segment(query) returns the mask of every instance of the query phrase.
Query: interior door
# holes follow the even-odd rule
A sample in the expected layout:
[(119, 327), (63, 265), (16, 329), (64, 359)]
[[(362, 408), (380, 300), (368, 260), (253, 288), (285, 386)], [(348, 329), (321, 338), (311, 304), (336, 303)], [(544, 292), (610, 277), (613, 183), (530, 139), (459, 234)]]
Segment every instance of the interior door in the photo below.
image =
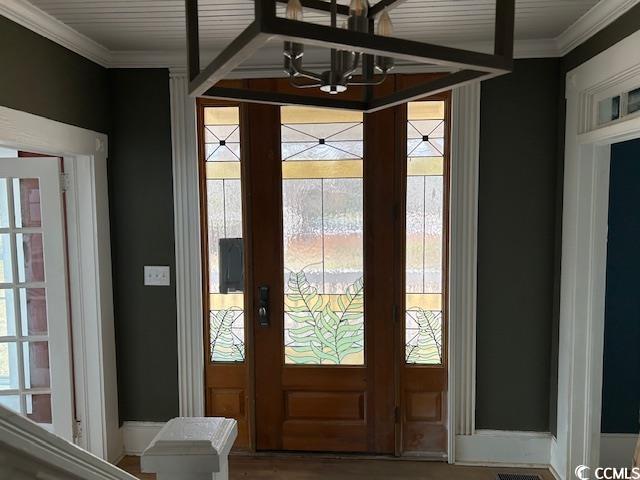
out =
[(67, 289), (62, 199), (61, 195), (59, 158), (0, 158), (0, 403), (51, 429), (57, 434), (71, 441), (73, 437), (73, 406)]

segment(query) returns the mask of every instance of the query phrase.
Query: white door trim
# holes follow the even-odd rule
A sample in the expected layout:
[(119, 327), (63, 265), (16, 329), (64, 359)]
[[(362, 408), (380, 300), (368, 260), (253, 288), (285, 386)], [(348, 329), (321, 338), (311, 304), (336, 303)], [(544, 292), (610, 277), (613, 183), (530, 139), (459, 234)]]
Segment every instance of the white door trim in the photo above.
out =
[(69, 174), (69, 187), (67, 198), (67, 229), (70, 253), (69, 259), (71, 290), (71, 301), (77, 412), (82, 431), (77, 443), (101, 458), (116, 460), (122, 452), (122, 442), (119, 430), (112, 286), (107, 174), (107, 136), (21, 111), (0, 107), (0, 145), (19, 150), (40, 152), (64, 158), (65, 168)]
[(448, 461), (453, 464), (457, 459), (456, 447), (459, 443), (456, 438), (474, 435), (475, 425), (476, 343), (475, 338), (476, 328), (477, 230), (479, 162), (480, 114), (481, 86), (479, 82), (455, 88), (452, 93), (451, 140), (451, 187), (450, 230), (449, 339), (448, 444)]
[(188, 79), (185, 70), (171, 70), (170, 75), (170, 91), (173, 179), (176, 267), (177, 331), (178, 345), (179, 412), (181, 416), (204, 416), (204, 345), (203, 340), (201, 252), (200, 229), (199, 172), (198, 167), (195, 100), (187, 95)]
[(608, 92), (616, 93), (617, 89), (632, 84), (640, 86), (640, 31), (620, 42), (569, 73), (567, 77), (567, 103), (561, 294), (559, 351), (557, 441), (552, 443), (551, 463), (562, 479), (572, 478), (575, 467), (582, 464), (592, 467), (599, 465), (602, 386), (605, 291), (610, 149), (611, 144), (640, 137), (640, 117), (630, 117), (600, 128), (594, 126), (593, 121), (598, 99)]

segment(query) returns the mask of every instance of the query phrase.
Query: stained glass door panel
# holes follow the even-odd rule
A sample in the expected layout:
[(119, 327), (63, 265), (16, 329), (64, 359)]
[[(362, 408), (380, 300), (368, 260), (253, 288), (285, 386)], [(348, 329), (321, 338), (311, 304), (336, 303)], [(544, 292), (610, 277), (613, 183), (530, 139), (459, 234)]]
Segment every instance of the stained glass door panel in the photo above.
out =
[(59, 181), (59, 158), (3, 158), (0, 164), (0, 404), (23, 415), (72, 441), (72, 421), (73, 415), (71, 371), (63, 235), (62, 205)]
[(285, 289), (284, 351), (285, 363), (303, 365), (364, 365), (363, 183), (362, 179), (363, 131), (363, 115), (359, 113), (339, 112), (303, 107), (290, 106), (281, 108), (283, 234)]

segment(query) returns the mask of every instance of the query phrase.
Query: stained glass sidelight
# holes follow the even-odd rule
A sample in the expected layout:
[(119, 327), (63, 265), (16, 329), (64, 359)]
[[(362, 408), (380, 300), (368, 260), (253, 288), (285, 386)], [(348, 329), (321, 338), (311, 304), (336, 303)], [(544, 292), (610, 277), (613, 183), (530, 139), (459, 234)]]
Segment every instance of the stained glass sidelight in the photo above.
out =
[(207, 210), (209, 278), (209, 296), (210, 360), (214, 362), (244, 362), (245, 355), (244, 297), (242, 291), (230, 291), (220, 286), (220, 241), (224, 239), (241, 239), (243, 235), (242, 228), (242, 205), (240, 171), (240, 148), (239, 107), (205, 107), (204, 112), (204, 128)]
[(285, 305), (284, 351), (286, 364), (329, 365), (364, 365), (364, 294), (363, 271), (363, 192), (362, 169), (363, 141), (363, 117), (362, 113), (326, 110), (307, 107), (288, 106), (281, 109), (282, 126), (283, 194), (283, 226)]
[(406, 246), (406, 270), (405, 357), (408, 364), (442, 365), (443, 359), (442, 333), (443, 329), (442, 303), (443, 279), (444, 179), (445, 131), (445, 101), (427, 101), (408, 103), (407, 147)]

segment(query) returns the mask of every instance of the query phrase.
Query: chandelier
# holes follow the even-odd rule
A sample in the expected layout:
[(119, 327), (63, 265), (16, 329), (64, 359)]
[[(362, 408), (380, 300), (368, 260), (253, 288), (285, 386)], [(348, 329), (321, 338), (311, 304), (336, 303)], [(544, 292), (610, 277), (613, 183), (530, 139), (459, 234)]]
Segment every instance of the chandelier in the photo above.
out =
[[(375, 81), (365, 65), (367, 59), (370, 63), (371, 57), (352, 50), (339, 50), (334, 48), (330, 49), (330, 69), (319, 74), (303, 69), (304, 45), (300, 43), (284, 41), (284, 71), (289, 76), (291, 85), (297, 88), (308, 88), (319, 87), (321, 91), (334, 95), (346, 91), (348, 86), (375, 86), (383, 83), (386, 78), (387, 72), (393, 68), (394, 62), (393, 57), (375, 56), (374, 66), (376, 70), (382, 73), (382, 78)], [(343, 22), (341, 28), (357, 32), (369, 33), (370, 28), (374, 25), (374, 20), (370, 20), (368, 16), (369, 8), (367, 0), (351, 0), (347, 21)], [(394, 28), (386, 7), (379, 16), (376, 28), (376, 35), (391, 36)], [(298, 21), (303, 21), (303, 10), (300, 0), (288, 0), (286, 11), (286, 19)], [(337, 0), (331, 0), (330, 7), (331, 28), (337, 28)], [(353, 77), (359, 69), (362, 69), (362, 80), (354, 82)], [(361, 65), (361, 56), (366, 59)], [(301, 84), (300, 79), (304, 79)]]
[[(248, 102), (275, 104), (294, 104), (372, 112), (471, 83), (509, 73), (513, 70), (513, 43), (515, 0), (495, 0), (494, 53), (484, 53), (394, 37), (392, 23), (389, 11), (407, 0), (351, 0), (349, 5), (338, 4), (336, 0), (254, 0), (254, 20), (202, 70), (200, 64), (200, 44), (198, 22), (198, 0), (185, 0), (186, 11), (189, 94), (193, 96)], [(221, 82), (266, 44), (274, 39), (283, 41), (283, 67), (293, 92), (269, 89), (261, 90), (242, 82), (242, 87)], [(411, 66), (424, 65), (442, 67), (442, 74), (425, 77), (422, 83), (384, 93), (374, 87), (383, 83), (398, 60)], [(305, 46), (322, 47), (329, 49), (329, 67), (321, 72), (305, 69)], [(304, 21), (304, 9), (328, 15), (329, 25)], [(342, 94), (352, 87), (359, 87), (362, 92), (360, 99)], [(295, 93), (296, 89), (320, 89), (319, 94)], [(284, 15), (278, 15), (277, 4), (286, 4)]]

